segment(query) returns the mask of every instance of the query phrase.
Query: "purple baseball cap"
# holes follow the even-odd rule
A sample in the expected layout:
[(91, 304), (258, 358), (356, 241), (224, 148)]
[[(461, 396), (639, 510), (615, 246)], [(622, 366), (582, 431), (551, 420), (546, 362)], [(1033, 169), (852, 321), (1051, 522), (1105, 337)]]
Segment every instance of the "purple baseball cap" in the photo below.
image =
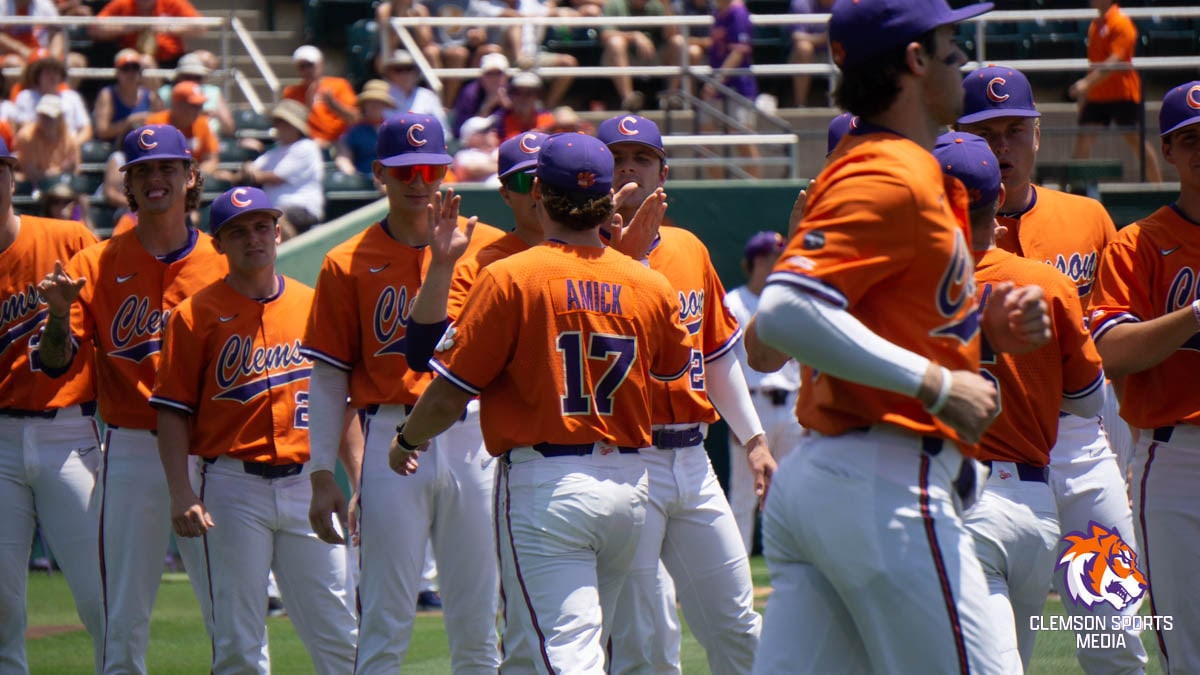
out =
[(127, 161), (119, 169), (123, 171), (136, 164), (153, 160), (178, 160), (189, 161), (193, 159), (187, 140), (177, 128), (168, 124), (150, 125), (137, 128), (127, 134), (123, 143), (123, 151)]
[(1200, 80), (1195, 80), (1170, 89), (1164, 97), (1159, 115), (1160, 129), (1160, 136), (1164, 137), (1175, 131), (1188, 126), (1200, 123)]
[(549, 135), (536, 131), (527, 131), (505, 141), (500, 145), (498, 155), (498, 178), (504, 178), (516, 172), (531, 172), (536, 168), (539, 151)]
[(786, 245), (786, 241), (780, 233), (772, 231), (760, 231), (750, 237), (744, 246), (743, 255), (744, 260), (749, 263), (761, 256), (782, 252)]
[(864, 62), (870, 58), (911, 42), (927, 32), (940, 26), (954, 24), (990, 11), (994, 7), (992, 2), (977, 3), (958, 9), (951, 9), (945, 0), (838, 0), (831, 9), (829, 28), (830, 47), (834, 62), (841, 67)]
[(832, 119), (829, 124), (827, 134), (827, 149), (826, 158), (830, 155), (844, 136), (851, 130), (857, 127), (859, 121), (858, 117), (849, 112), (843, 112)]
[(437, 118), (413, 113), (406, 113), (391, 117), (380, 126), (377, 143), (377, 157), (384, 166), (391, 167), (419, 165), (447, 165), (453, 162), (452, 157), (447, 154), (444, 130)]
[(933, 152), (944, 173), (962, 181), (968, 192), (971, 209), (993, 204), (999, 196), (1001, 181), (999, 163), (986, 140), (976, 135), (963, 132), (949, 132), (938, 137)]
[(536, 176), (540, 182), (548, 186), (565, 192), (584, 193), (592, 195), (606, 194), (611, 190), (613, 179), (613, 157), (605, 144), (595, 137), (575, 132), (553, 134), (542, 145), (537, 159)]
[(968, 74), (963, 80), (964, 98), (964, 114), (956, 121), (960, 124), (968, 124), (998, 118), (1013, 117), (1036, 118), (1042, 116), (1036, 109), (1032, 89), (1028, 80), (1020, 71), (1009, 67), (990, 65)]
[(637, 115), (626, 114), (607, 119), (601, 123), (597, 131), (597, 136), (605, 145), (610, 146), (617, 143), (637, 143), (651, 147), (661, 157), (665, 158), (666, 153), (658, 126), (653, 121)]
[(1, 137), (0, 139), (0, 161), (10, 166), (10, 167), (15, 166), (18, 160), (14, 155), (12, 155), (7, 145)]
[(210, 207), (210, 233), (215, 236), (220, 228), (235, 218), (239, 216), (251, 213), (264, 212), (270, 213), (276, 218), (281, 217), (283, 212), (273, 206), (270, 199), (261, 189), (253, 187), (234, 187), (223, 193), (214, 200)]

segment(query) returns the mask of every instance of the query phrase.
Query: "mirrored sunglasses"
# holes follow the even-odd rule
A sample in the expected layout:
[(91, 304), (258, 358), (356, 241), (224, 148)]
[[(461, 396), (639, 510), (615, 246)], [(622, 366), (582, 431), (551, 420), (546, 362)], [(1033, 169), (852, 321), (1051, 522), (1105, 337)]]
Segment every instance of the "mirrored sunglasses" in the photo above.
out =
[(439, 181), (445, 177), (448, 167), (444, 165), (435, 165), (419, 164), (407, 166), (388, 167), (387, 172), (394, 179), (404, 183), (412, 183), (417, 176), (421, 177), (423, 182), (427, 184)]
[(534, 173), (518, 172), (505, 177), (504, 182), (505, 187), (512, 192), (520, 194), (527, 194), (531, 192), (534, 180)]

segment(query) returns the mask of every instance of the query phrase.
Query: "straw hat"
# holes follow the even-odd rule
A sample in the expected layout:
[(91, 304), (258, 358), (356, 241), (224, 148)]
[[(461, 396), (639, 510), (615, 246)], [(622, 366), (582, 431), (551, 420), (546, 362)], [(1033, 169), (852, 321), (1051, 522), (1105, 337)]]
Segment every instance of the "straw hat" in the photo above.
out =
[(276, 104), (271, 112), (272, 119), (279, 119), (291, 125), (300, 131), (306, 137), (310, 137), (310, 129), (307, 121), (309, 112), (307, 108), (300, 102), (290, 99), (284, 99)]
[(363, 87), (357, 98), (357, 102), (360, 106), (367, 101), (377, 101), (383, 103), (390, 108), (397, 108), (397, 103), (390, 94), (389, 86), (385, 81), (374, 79), (366, 82)]

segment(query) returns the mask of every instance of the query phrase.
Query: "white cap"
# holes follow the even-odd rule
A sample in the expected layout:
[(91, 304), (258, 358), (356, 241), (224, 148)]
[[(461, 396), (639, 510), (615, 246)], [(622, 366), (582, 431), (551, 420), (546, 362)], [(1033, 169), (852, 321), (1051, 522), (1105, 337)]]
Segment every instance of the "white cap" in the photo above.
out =
[(542, 85), (542, 81), (540, 77), (533, 72), (523, 71), (514, 76), (510, 86), (515, 89), (519, 88), (526, 89), (541, 89)]
[(206, 77), (210, 74), (210, 70), (205, 64), (199, 55), (193, 53), (189, 53), (180, 58), (176, 67), (176, 74), (190, 75), (201, 77)]
[(406, 65), (412, 65), (415, 63), (413, 57), (408, 51), (401, 49), (396, 49), (391, 55), (389, 59), (385, 62), (385, 66)]
[(497, 52), (493, 52), (485, 55), (481, 58), (480, 65), (481, 71), (485, 73), (498, 70), (502, 72), (506, 72), (510, 66), (508, 59), (502, 54)]
[(57, 118), (61, 116), (63, 112), (62, 99), (56, 95), (49, 94), (41, 97), (41, 98), (35, 109), (36, 113), (40, 115), (46, 115), (52, 118)]
[(324, 62), (322, 53), (317, 47), (310, 45), (305, 45), (296, 49), (292, 56), (293, 63), (300, 62), (305, 62), (317, 64)]
[(465, 121), (460, 129), (460, 138), (464, 140), (468, 138), (473, 134), (487, 131), (495, 126), (495, 121), (490, 117), (484, 117), (477, 116), (469, 118)]

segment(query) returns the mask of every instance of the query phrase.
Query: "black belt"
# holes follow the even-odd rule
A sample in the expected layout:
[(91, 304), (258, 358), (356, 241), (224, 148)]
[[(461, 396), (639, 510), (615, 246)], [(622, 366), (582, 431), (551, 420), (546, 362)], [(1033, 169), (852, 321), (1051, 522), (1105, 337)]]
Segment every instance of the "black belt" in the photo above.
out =
[[(569, 444), (540, 443), (530, 446), (545, 457), (586, 456), (593, 453), (595, 445), (594, 443), (581, 444)], [(638, 452), (638, 448), (625, 446), (616, 446), (616, 450), (622, 454), (630, 454)]]
[(699, 425), (683, 429), (658, 429), (652, 431), (652, 444), (661, 449), (669, 449), (693, 447), (703, 442), (705, 436)]
[(1158, 443), (1166, 443), (1170, 442), (1175, 426), (1172, 425), (1155, 428), (1153, 432), (1153, 440)]
[[(9, 417), (26, 419), (30, 418), (47, 419), (54, 419), (57, 415), (60, 409), (30, 410), (3, 407), (5, 408), (0, 408), (0, 417)], [(79, 404), (82, 416), (87, 417), (94, 416), (96, 409), (96, 405), (94, 401)]]
[[(304, 465), (300, 463), (281, 464), (277, 465), (247, 461), (242, 461), (243, 469), (245, 473), (267, 479), (272, 479), (293, 476), (297, 475), (301, 473)], [(206, 464), (214, 464), (218, 459), (205, 457), (203, 459)]]
[(756, 395), (760, 394), (767, 397), (774, 406), (781, 406), (785, 405), (790, 397), (794, 392), (786, 389), (768, 388), (764, 389), (754, 388), (749, 388), (750, 395)]
[[(1040, 467), (1028, 464), (1012, 462), (1016, 467), (1019, 481), (1032, 482), (1048, 483), (1048, 467), (1044, 466)], [(985, 460), (983, 463), (990, 467), (992, 466), (992, 460)]]
[[(970, 460), (964, 457), (957, 475), (954, 480), (955, 489), (959, 496), (964, 499), (975, 492), (976, 482), (976, 476)], [(922, 452), (931, 457), (936, 457), (941, 453), (945, 445), (951, 441), (939, 437), (924, 435), (920, 437)], [(856, 427), (851, 430), (866, 433), (870, 431), (871, 427)]]

